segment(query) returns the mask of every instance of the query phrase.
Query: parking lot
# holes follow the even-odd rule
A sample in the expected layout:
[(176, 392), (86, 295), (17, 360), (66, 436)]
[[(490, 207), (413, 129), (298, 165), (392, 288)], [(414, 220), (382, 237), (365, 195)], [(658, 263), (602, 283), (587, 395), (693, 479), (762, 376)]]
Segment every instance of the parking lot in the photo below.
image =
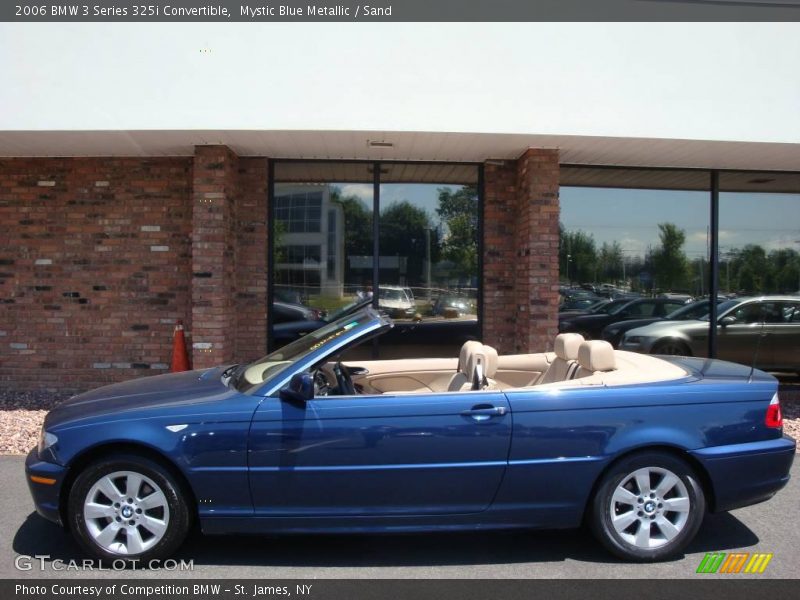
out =
[[(800, 466), (794, 463), (790, 485), (769, 502), (724, 514), (709, 516), (685, 556), (675, 561), (648, 565), (621, 563), (606, 553), (586, 531), (508, 532), (375, 536), (209, 537), (193, 534), (176, 558), (193, 562), (193, 572), (142, 570), (126, 573), (127, 578), (173, 577), (232, 578), (685, 578), (702, 577), (695, 572), (706, 552), (762, 552), (775, 554), (766, 571), (759, 575), (730, 575), (722, 577), (788, 578), (797, 576), (797, 548), (800, 543)], [(86, 577), (87, 573), (80, 570), (56, 570), (60, 561), (81, 560), (85, 557), (64, 531), (36, 515), (24, 481), (22, 457), (0, 456), (1, 503), (0, 524), (2, 551), (1, 578)], [(18, 555), (48, 555), (43, 572), (38, 567), (21, 573), (14, 566)], [(119, 574), (111, 570), (92, 572), (91, 577), (113, 577)]]

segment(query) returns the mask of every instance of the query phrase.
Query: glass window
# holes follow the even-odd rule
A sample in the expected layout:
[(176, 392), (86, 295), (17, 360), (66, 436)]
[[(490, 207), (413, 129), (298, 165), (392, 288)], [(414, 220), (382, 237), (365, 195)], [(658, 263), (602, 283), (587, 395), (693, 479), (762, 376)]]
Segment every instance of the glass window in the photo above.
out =
[[(278, 348), (303, 336), (326, 323), (335, 315), (340, 316), (345, 308), (354, 309), (358, 301), (369, 297), (372, 292), (373, 216), (372, 175), (366, 163), (279, 162), (275, 164), (274, 185), (273, 265), (272, 288), (274, 302), (271, 323), (271, 348)], [(288, 313), (278, 303), (290, 303), (296, 310)]]
[(460, 346), (469, 339), (479, 339), (478, 316), (478, 299), (479, 199), (477, 185), (477, 168), (472, 166), (428, 165), (383, 164), (381, 173), (380, 200), (380, 289), (379, 304), (396, 322), (395, 330), (386, 335), (380, 349), (382, 359), (407, 356), (457, 356)]
[[(275, 302), (292, 302), (319, 313), (319, 325), (348, 307), (370, 302), (378, 289), (378, 307), (394, 318), (397, 326), (380, 339), (380, 358), (416, 356), (456, 356), (463, 341), (480, 338), (478, 323), (478, 166), (456, 164), (380, 163), (379, 251), (376, 256), (373, 240), (374, 162), (276, 162), (274, 179), (273, 290)], [(314, 323), (280, 322), (272, 317), (272, 349), (292, 341)], [(354, 356), (369, 358), (374, 348), (353, 349)], [(378, 266), (378, 282), (374, 282), (374, 266)]]
[(721, 172), (719, 176), (720, 186), (720, 223), (719, 240), (720, 262), (720, 292), (732, 298), (766, 297), (763, 302), (749, 303), (731, 312), (736, 322), (726, 319), (718, 329), (718, 357), (757, 367), (780, 374), (800, 371), (800, 330), (794, 308), (798, 304), (785, 296), (800, 294), (800, 174), (767, 172)]
[[(577, 167), (563, 166), (561, 170), (560, 205), (560, 238), (559, 261), (561, 299), (565, 302), (580, 293), (609, 298), (663, 298), (671, 302), (643, 302), (624, 307), (612, 307), (609, 312), (636, 318), (662, 317), (691, 300), (710, 297), (710, 173), (706, 171)], [(684, 351), (688, 353), (694, 351), (686, 345)]]

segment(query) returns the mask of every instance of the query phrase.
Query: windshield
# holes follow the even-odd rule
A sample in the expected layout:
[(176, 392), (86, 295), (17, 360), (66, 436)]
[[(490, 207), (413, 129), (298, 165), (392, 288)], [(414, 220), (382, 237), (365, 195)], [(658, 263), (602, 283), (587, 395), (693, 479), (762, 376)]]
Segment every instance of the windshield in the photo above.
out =
[(624, 300), (620, 300), (620, 303), (612, 306), (606, 310), (604, 308), (602, 312), (606, 312), (608, 314), (613, 315), (617, 314), (629, 305), (635, 303), (635, 300), (626, 299)]
[(381, 288), (378, 296), (382, 299), (390, 300), (403, 301), (408, 301), (403, 290), (395, 289), (391, 289)]
[(707, 318), (709, 311), (709, 302), (706, 300), (702, 300), (681, 307), (666, 315), (665, 320), (686, 320)]
[(242, 391), (262, 383), (268, 379), (279, 374), (323, 346), (353, 329), (376, 321), (376, 314), (369, 310), (363, 310), (351, 315), (347, 315), (307, 334), (299, 339), (254, 362), (241, 366), (233, 376), (234, 384), (237, 390)]
[(356, 312), (356, 310), (369, 306), (372, 302), (372, 297), (361, 299), (359, 299), (345, 305), (337, 310), (324, 319), (329, 323), (337, 320), (346, 315)]
[[(728, 311), (733, 308), (737, 306), (741, 303), (740, 299), (736, 300), (730, 300), (723, 302), (718, 305), (717, 313), (720, 317)], [(706, 313), (699, 320), (709, 320), (709, 315), (707, 310)]]

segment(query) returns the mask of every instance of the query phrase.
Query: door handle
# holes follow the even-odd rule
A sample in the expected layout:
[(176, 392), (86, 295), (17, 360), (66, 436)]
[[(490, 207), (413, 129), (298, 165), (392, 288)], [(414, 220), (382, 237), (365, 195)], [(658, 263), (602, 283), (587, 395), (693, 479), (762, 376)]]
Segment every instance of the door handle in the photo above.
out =
[(506, 414), (506, 408), (501, 406), (499, 407), (484, 405), (474, 406), (472, 409), (463, 411), (460, 415), (469, 417), (478, 422), (486, 421), (496, 416), (502, 416)]

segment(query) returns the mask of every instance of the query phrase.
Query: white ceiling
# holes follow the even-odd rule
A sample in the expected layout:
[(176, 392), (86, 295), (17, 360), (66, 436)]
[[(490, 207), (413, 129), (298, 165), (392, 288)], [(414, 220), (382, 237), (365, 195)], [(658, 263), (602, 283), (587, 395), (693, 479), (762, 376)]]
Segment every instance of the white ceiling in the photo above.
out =
[[(557, 135), (369, 131), (250, 130), (142, 130), (136, 131), (0, 131), (0, 157), (147, 156), (190, 156), (195, 145), (226, 144), (241, 156), (266, 156), (275, 158), (346, 159), (483, 162), (488, 159), (516, 159), (528, 148), (545, 148), (560, 149), (560, 163), (609, 165), (800, 171), (800, 143), (772, 143), (671, 139)], [(392, 148), (369, 147), (369, 140), (392, 142)]]

